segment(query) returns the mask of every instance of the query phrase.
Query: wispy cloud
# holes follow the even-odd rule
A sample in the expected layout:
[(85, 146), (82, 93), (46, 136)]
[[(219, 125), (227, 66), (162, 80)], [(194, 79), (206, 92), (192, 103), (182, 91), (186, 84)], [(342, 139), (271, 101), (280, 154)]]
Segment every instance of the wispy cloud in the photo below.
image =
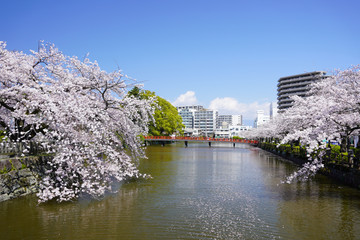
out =
[(255, 119), (257, 110), (264, 110), (265, 114), (269, 114), (269, 110), (270, 102), (261, 103), (257, 102), (249, 103), (241, 103), (237, 100), (233, 98), (227, 97), (223, 97), (225, 98), (216, 98), (211, 101), (209, 107), (211, 109), (215, 109), (219, 111), (219, 114), (240, 114), (242, 115), (244, 119)]
[[(203, 106), (206, 108), (219, 110), (219, 114), (241, 114), (243, 117), (243, 119), (252, 120), (256, 119), (256, 114), (257, 110), (264, 110), (265, 114), (269, 114), (270, 102), (266, 102), (260, 103), (256, 101), (251, 103), (240, 103), (237, 99), (229, 97), (222, 98), (216, 98), (212, 100), (208, 106)], [(182, 94), (172, 103), (174, 106), (178, 106), (195, 105), (199, 104), (194, 91), (187, 91), (186, 93)]]
[(180, 95), (172, 104), (175, 106), (179, 106), (194, 105), (198, 104), (197, 97), (196, 99), (195, 92), (193, 91), (188, 91), (185, 93)]

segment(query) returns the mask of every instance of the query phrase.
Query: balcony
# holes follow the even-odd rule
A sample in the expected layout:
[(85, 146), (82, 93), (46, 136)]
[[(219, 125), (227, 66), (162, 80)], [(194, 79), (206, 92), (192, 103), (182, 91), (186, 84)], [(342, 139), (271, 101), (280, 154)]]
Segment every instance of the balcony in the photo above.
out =
[(297, 88), (303, 86), (307, 86), (314, 82), (315, 81), (304, 81), (302, 82), (297, 82), (281, 85), (283, 86), (278, 87), (278, 91), (285, 89), (293, 88)]
[(307, 85), (306, 87), (290, 89), (283, 90), (279, 92), (278, 91), (278, 96), (282, 96), (290, 93), (292, 95), (302, 95), (306, 94), (309, 90), (310, 89)]
[(291, 83), (293, 82), (309, 80), (312, 81), (316, 81), (322, 79), (323, 79), (327, 76), (325, 76), (325, 72), (320, 71), (318, 72), (313, 72), (305, 74), (296, 75), (282, 78), (281, 78), (277, 81), (279, 82), (277, 86), (278, 87), (287, 83)]
[(278, 105), (283, 105), (284, 104), (291, 103), (294, 101), (290, 99), (280, 99), (282, 100), (278, 100)]

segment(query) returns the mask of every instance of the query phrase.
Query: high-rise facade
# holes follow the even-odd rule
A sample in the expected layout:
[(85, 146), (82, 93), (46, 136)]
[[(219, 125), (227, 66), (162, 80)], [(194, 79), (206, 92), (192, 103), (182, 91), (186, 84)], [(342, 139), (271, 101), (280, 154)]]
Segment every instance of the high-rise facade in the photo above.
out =
[(327, 77), (326, 72), (320, 71), (316, 71), (312, 72), (284, 77), (283, 77), (278, 80), (277, 90), (278, 92), (278, 108), (280, 113), (293, 105), (293, 101), (289, 97), (296, 95), (303, 97), (307, 94), (310, 88), (309, 85), (314, 82), (319, 81)]

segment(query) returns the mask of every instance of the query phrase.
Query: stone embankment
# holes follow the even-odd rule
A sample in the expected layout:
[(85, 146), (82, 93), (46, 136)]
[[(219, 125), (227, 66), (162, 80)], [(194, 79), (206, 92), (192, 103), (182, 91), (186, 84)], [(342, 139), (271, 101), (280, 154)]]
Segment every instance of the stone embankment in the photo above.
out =
[(11, 146), (8, 144), (1, 144), (0, 149), (0, 202), (33, 193), (36, 193), (38, 190), (38, 183), (40, 179), (44, 174), (45, 168), (45, 164), (50, 156), (41, 156), (41, 154), (37, 156), (29, 156), (21, 157), (16, 153), (22, 152), (23, 148), (20, 144), (12, 144)]
[(4, 201), (29, 194), (38, 192), (38, 183), (41, 177), (44, 173), (43, 163), (46, 161), (47, 156), (39, 156), (35, 157), (24, 157), (20, 158), (16, 157), (10, 158), (0, 158), (0, 201)]

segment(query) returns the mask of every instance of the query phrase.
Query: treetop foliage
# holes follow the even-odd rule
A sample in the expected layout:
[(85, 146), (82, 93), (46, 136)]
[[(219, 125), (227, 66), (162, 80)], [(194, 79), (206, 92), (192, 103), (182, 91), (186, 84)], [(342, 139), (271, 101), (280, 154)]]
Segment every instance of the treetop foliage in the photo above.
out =
[(168, 136), (173, 134), (177, 134), (182, 135), (183, 133), (183, 128), (185, 127), (182, 123), (182, 119), (177, 110), (171, 103), (164, 99), (156, 95), (155, 93), (148, 90), (142, 90), (136, 86), (130, 91), (129, 90), (129, 95), (139, 99), (149, 99), (154, 98), (155, 100), (154, 105), (155, 109), (154, 118), (154, 122), (149, 122), (149, 131), (148, 135), (153, 136)]

